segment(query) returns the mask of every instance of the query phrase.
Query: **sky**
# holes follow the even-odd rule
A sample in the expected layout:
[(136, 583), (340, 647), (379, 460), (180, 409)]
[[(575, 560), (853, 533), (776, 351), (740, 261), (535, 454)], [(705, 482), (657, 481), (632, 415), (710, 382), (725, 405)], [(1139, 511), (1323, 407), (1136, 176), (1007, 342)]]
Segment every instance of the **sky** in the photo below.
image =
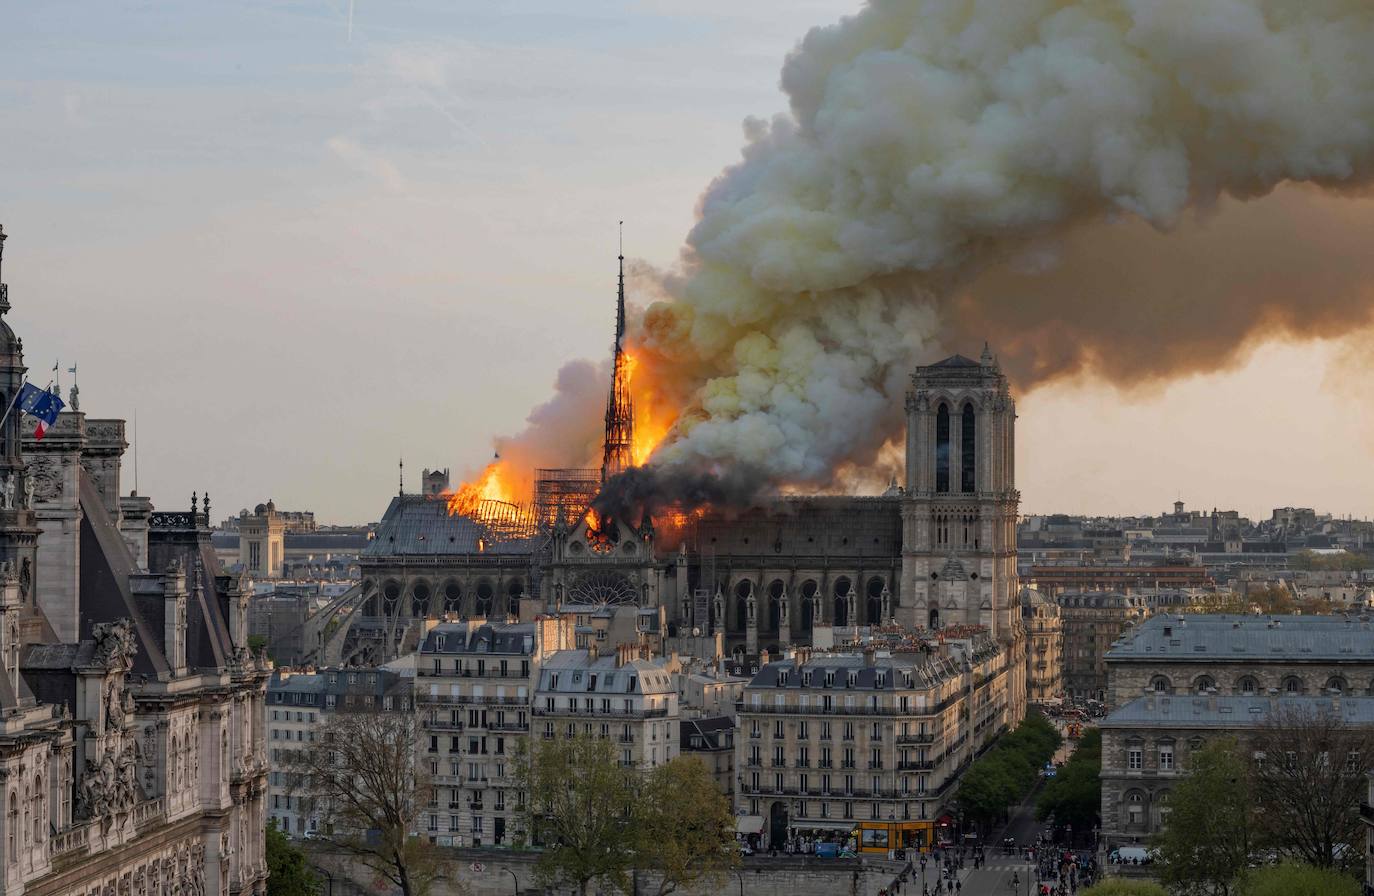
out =
[[(617, 220), (625, 219), (625, 255), (663, 268), (675, 262), (704, 187), (740, 154), (744, 117), (782, 112), (779, 65), (807, 30), (855, 10), (856, 0), (475, 3), (470, 0), (387, 0), (74, 3), (6, 4), (0, 36), (0, 221), (7, 233), (4, 273), (32, 377), (42, 383), (59, 360), (64, 392), (77, 365), (82, 410), (92, 417), (137, 418), (139, 489), (162, 508), (184, 507), (192, 491), (210, 492), (216, 520), (272, 497), (282, 509), (312, 509), (323, 523), (376, 521), (397, 489), (398, 460), (404, 458), (407, 489), (417, 490), (422, 467), (451, 467), (456, 479), (490, 458), (492, 437), (518, 430), (566, 360), (606, 355), (613, 325)], [(1374, 439), (1361, 349), (1349, 342), (1259, 345), (1226, 372), (1122, 391), (1086, 382), (1059, 382), (1018, 398), (1018, 475), (1023, 512), (1158, 513), (1176, 499), (1266, 517), (1273, 506), (1300, 505), (1364, 518), (1374, 511), (1374, 478), (1366, 475)]]

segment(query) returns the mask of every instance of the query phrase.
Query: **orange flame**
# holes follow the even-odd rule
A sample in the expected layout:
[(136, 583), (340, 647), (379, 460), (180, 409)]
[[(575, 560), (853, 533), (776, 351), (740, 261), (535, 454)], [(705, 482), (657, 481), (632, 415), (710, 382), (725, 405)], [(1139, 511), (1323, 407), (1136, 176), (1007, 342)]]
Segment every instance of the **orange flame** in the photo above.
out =
[(448, 496), (448, 512), (452, 515), (475, 516), (478, 512), (481, 502), (490, 500), (514, 503), (516, 498), (513, 490), (506, 478), (506, 472), (502, 467), (502, 462), (498, 460), (489, 464), (477, 478), (461, 486), (454, 492)]
[(639, 359), (632, 350), (627, 350), (624, 356), (626, 363), (624, 373), (635, 399), (634, 408), (634, 434), (631, 449), (633, 465), (641, 466), (648, 461), (653, 452), (670, 432), (676, 416), (660, 405), (658, 397), (651, 383), (641, 380), (640, 384), (635, 384), (635, 372), (641, 366)]

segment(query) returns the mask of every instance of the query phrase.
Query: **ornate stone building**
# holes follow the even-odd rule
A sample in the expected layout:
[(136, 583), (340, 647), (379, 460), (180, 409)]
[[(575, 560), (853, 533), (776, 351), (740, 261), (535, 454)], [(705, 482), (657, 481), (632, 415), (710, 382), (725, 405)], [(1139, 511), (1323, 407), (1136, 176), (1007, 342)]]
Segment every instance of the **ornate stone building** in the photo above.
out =
[(1105, 701), (1107, 697), (1108, 677), (1106, 653), (1121, 633), (1149, 616), (1150, 610), (1146, 598), (1117, 592), (1068, 592), (1058, 596), (1063, 637), (1063, 689), (1068, 696)]
[(1063, 696), (1063, 636), (1060, 607), (1055, 603), (1047, 600), (1034, 589), (1025, 588), (1021, 591), (1023, 616), (1027, 637), (1026, 666), (1027, 694), (1029, 702), (1044, 703)]
[[(17, 411), (0, 424), (0, 775), (0, 894), (256, 894), (265, 893), (263, 707), (266, 673), (247, 649), (247, 596), (233, 578), (220, 574), (209, 539), (208, 503), (180, 512), (152, 512), (146, 499), (119, 495), (120, 459), (124, 449), (122, 420), (90, 420), (77, 410), (63, 414), (40, 443), (22, 436)], [(22, 344), (3, 317), (10, 309), (6, 286), (0, 284), (0, 396), (8, 406), (24, 378)]]

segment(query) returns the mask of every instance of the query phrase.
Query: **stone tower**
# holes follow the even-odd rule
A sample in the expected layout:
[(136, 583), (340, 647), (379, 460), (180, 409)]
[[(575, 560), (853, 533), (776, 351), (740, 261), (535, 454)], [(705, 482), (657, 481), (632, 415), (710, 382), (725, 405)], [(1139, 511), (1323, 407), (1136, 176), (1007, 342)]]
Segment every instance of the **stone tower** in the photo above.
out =
[(935, 628), (959, 624), (982, 624), (1004, 641), (1020, 639), (1016, 575), (1016, 522), (1019, 500), (1014, 478), (1014, 434), (1015, 408), (1006, 380), (986, 346), (979, 361), (956, 355), (916, 369), (907, 398), (907, 483), (903, 502), (902, 603), (900, 621)]
[[(25, 607), (35, 606), (36, 553), (39, 531), (32, 506), (29, 476), (22, 452), (22, 414), (14, 404), (25, 379), (22, 342), (3, 318), (10, 309), (7, 287), (0, 278), (0, 414), (9, 411), (0, 427), (0, 562), (9, 564), (18, 580), (21, 600)], [(0, 265), (3, 261), (5, 233), (0, 228)]]

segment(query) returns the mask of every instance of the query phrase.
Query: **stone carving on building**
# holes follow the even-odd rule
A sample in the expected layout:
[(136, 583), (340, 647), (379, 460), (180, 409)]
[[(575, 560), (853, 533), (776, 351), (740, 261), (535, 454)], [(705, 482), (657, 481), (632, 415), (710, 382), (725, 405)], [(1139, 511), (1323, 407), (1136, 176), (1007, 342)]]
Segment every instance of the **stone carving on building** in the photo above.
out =
[(59, 461), (55, 458), (38, 454), (26, 459), (28, 466), (28, 474), (35, 483), (34, 490), (38, 500), (47, 502), (56, 501), (63, 496), (63, 484)]
[(92, 627), (92, 635), (96, 643), (93, 663), (113, 671), (126, 672), (132, 668), (133, 655), (136, 648), (131, 619), (124, 618), (112, 622), (98, 623)]
[(75, 810), (77, 818), (97, 820), (129, 812), (144, 796), (138, 777), (139, 749), (135, 740), (115, 737), (111, 741), (122, 744), (118, 751), (108, 750), (98, 763), (88, 758), (77, 793)]
[(24, 507), (28, 509), (33, 509), (34, 505), (35, 489), (35, 484), (33, 476), (26, 476), (24, 487), (25, 500)]
[(12, 510), (15, 509), (16, 488), (17, 482), (15, 473), (7, 473), (4, 478), (4, 483), (0, 490), (0, 509)]

